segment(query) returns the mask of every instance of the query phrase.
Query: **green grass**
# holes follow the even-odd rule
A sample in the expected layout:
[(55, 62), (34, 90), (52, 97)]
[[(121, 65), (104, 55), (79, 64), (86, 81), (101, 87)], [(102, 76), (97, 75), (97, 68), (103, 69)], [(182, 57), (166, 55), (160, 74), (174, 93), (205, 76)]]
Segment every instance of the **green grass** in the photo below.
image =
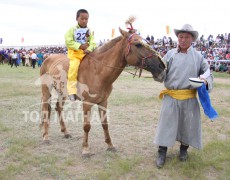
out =
[(230, 108), (228, 107), (218, 107), (216, 108), (215, 108), (219, 115), (225, 117), (230, 117)]
[(34, 69), (31, 67), (23, 67), (21, 66), (17, 68), (13, 67), (12, 69), (10, 66), (4, 65), (2, 65), (0, 66), (1, 72), (0, 71), (1, 76), (0, 76), (1, 78), (14, 79), (19, 79), (23, 78), (21, 79), (31, 80), (31, 79), (39, 76), (39, 69), (37, 67)]
[(224, 84), (216, 82), (214, 82), (214, 88), (219, 87), (217, 88), (222, 88), (229, 89), (230, 88), (230, 84)]
[(7, 132), (11, 130), (11, 128), (7, 127), (0, 122), (0, 132)]
[(230, 74), (228, 74), (225, 72), (221, 73), (223, 72), (212, 72), (214, 76), (214, 78), (228, 78), (229, 79), (230, 78)]
[(113, 102), (112, 100), (113, 105), (118, 106), (120, 105), (125, 106), (131, 104), (137, 104), (146, 103), (153, 100), (151, 97), (144, 97), (141, 95), (137, 96), (139, 95), (133, 96), (128, 96), (128, 94), (116, 94), (116, 100), (115, 98)]
[[(229, 74), (219, 73), (214, 72), (215, 82), (211, 97), (214, 107), (219, 112), (219, 117), (216, 121), (210, 122), (202, 113), (203, 138), (204, 148), (201, 152), (190, 147), (189, 152), (189, 160), (181, 163), (178, 159), (178, 144), (169, 149), (166, 163), (164, 168), (160, 170), (156, 168), (154, 163), (157, 153), (157, 149), (152, 144), (160, 111), (161, 102), (158, 98), (159, 93), (163, 86), (161, 83), (155, 82), (150, 78), (135, 78), (124, 71), (114, 84), (113, 92), (109, 98), (110, 122), (109, 126), (110, 134), (114, 144), (117, 149), (117, 153), (106, 152), (106, 146), (102, 129), (101, 124), (92, 124), (89, 139), (90, 149), (95, 155), (87, 159), (81, 157), (83, 131), (82, 122), (69, 122), (65, 124), (73, 137), (70, 139), (64, 139), (60, 129), (59, 123), (51, 120), (50, 125), (49, 133), (51, 144), (47, 145), (42, 142), (42, 136), (43, 130), (38, 128), (39, 122), (25, 121), (24, 111), (40, 111), (39, 105), (41, 98), (40, 87), (35, 86), (34, 82), (39, 76), (39, 68), (33, 69), (29, 67), (25, 67), (11, 68), (6, 65), (0, 67), (0, 81), (1, 85), (0, 102), (0, 179), (6, 180), (11, 179), (112, 179), (194, 179), (229, 179), (230, 175), (230, 138), (229, 121), (230, 113), (229, 109), (230, 105), (229, 98), (230, 86), (229, 81)], [(133, 72), (132, 67), (126, 70)]]
[(105, 163), (103, 170), (96, 173), (96, 175), (98, 178), (99, 179), (119, 179), (119, 177), (124, 176), (128, 174), (133, 172), (134, 168), (138, 166), (141, 161), (141, 158), (139, 157), (133, 157), (129, 158), (122, 158), (114, 160), (115, 159), (107, 159), (107, 161)]

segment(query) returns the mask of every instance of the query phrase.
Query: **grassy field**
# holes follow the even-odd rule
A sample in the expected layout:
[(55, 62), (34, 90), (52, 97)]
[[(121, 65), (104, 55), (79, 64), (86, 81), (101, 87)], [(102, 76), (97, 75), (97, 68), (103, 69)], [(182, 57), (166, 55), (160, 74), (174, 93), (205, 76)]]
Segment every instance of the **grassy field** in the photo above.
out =
[(114, 88), (109, 100), (109, 127), (112, 140), (117, 149), (116, 153), (107, 152), (102, 128), (99, 123), (92, 123), (89, 139), (90, 150), (96, 155), (86, 159), (81, 157), (83, 128), (82, 127), (82, 121), (66, 121), (68, 129), (72, 135), (72, 139), (64, 139), (60, 131), (59, 123), (55, 121), (54, 108), (52, 110), (51, 126), (49, 131), (51, 144), (47, 145), (42, 142), (42, 132), (39, 128), (39, 121), (38, 117), (40, 110), (41, 90), (34, 83), (39, 76), (39, 69), (34, 69), (26, 67), (12, 68), (6, 65), (0, 65), (0, 180), (19, 179), (106, 179), (193, 179), (229, 179), (230, 175), (230, 80), (230, 74), (214, 73), (215, 78), (214, 91), (210, 94), (213, 105), (219, 114), (219, 118), (212, 123), (202, 112), (203, 142), (204, 147), (202, 151), (191, 148), (189, 150), (189, 160), (181, 163), (178, 159), (178, 153), (179, 143), (169, 149), (166, 165), (160, 170), (155, 167), (155, 159), (157, 155), (157, 148), (153, 144), (161, 103), (157, 96), (162, 88), (163, 90), (163, 85), (148, 78), (134, 78), (125, 71), (114, 84)]

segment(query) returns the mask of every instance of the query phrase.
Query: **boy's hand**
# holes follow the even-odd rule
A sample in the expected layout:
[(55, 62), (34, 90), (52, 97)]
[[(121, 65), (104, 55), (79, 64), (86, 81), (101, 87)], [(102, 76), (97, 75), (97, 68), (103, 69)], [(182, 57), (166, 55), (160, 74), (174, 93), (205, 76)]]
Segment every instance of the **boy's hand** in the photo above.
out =
[(86, 50), (89, 46), (89, 44), (87, 43), (83, 44), (79, 47), (79, 49)]
[(89, 54), (90, 52), (90, 51), (86, 49), (87, 50), (84, 50), (85, 55), (86, 54)]

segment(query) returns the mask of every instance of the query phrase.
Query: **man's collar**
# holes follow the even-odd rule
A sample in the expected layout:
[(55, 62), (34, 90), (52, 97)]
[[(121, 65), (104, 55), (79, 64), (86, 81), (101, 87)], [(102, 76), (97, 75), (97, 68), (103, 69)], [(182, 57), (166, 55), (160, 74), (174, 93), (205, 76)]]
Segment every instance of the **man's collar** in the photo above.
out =
[[(179, 46), (178, 44), (177, 47), (177, 53), (180, 53), (181, 51), (180, 47)], [(190, 51), (191, 51), (192, 47), (192, 45), (187, 49), (186, 53)]]

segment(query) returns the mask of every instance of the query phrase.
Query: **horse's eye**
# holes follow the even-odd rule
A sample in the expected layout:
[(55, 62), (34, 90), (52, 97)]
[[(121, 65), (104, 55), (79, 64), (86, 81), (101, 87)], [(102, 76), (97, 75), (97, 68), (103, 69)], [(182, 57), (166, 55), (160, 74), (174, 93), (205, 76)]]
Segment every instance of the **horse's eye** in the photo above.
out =
[(141, 43), (138, 43), (134, 45), (139, 48), (143, 46), (142, 45)]

